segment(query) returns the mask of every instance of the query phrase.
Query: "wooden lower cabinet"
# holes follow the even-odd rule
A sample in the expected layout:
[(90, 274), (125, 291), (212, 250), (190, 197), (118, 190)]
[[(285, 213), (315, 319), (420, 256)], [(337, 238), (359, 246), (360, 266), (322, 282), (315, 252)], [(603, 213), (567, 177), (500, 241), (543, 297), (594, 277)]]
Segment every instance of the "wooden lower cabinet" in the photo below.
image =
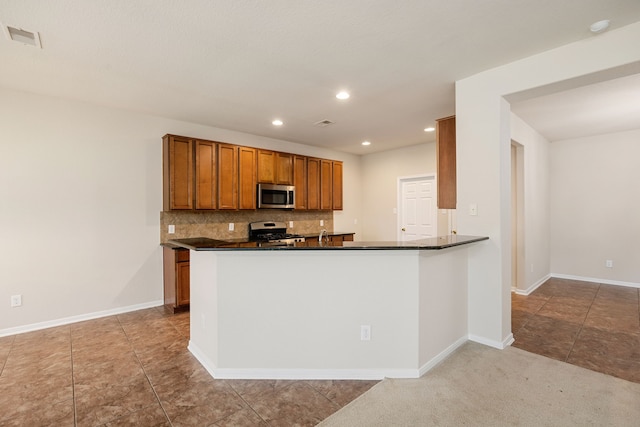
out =
[(190, 273), (189, 250), (181, 248), (173, 248), (163, 247), (163, 264), (164, 286), (164, 302), (165, 308), (171, 312), (185, 311), (189, 310), (190, 296)]

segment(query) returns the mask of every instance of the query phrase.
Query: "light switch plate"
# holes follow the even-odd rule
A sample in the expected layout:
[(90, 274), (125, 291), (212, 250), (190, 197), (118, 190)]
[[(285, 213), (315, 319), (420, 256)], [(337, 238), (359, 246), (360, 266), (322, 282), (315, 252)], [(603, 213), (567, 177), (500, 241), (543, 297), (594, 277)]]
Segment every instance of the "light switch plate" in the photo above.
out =
[(234, 231), (235, 228), (234, 223), (229, 223), (229, 231)]
[(477, 204), (470, 204), (469, 207), (469, 215), (472, 216), (477, 216)]
[(168, 234), (175, 234), (175, 225), (168, 225)]

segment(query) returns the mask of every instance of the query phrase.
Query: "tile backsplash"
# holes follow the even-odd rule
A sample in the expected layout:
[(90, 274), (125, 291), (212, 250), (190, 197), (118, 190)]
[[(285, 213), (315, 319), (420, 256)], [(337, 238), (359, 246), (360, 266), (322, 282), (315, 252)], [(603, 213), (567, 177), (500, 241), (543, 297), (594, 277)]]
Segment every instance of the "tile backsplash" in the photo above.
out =
[[(297, 211), (275, 210), (258, 210), (256, 211), (223, 211), (201, 212), (160, 212), (160, 235), (161, 243), (165, 243), (171, 239), (198, 237), (205, 237), (223, 240), (248, 238), (248, 226), (249, 222), (270, 221), (281, 221), (286, 223), (288, 233), (303, 234), (317, 234), (322, 229), (333, 232), (333, 213), (329, 211)], [(175, 225), (175, 234), (169, 234), (168, 230), (169, 225)], [(234, 231), (229, 231), (229, 223), (234, 223)], [(289, 221), (293, 221), (293, 228), (289, 227)], [(324, 221), (324, 225), (320, 227), (320, 220)]]

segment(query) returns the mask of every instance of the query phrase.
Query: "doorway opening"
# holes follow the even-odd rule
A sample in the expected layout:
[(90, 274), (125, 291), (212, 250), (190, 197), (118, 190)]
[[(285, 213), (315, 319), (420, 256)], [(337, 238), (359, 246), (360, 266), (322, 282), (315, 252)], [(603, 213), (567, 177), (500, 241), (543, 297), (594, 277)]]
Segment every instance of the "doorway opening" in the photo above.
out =
[(511, 289), (516, 292), (520, 289), (525, 287), (525, 263), (524, 242), (525, 238), (524, 227), (524, 158), (524, 146), (512, 140), (511, 145), (511, 248)]

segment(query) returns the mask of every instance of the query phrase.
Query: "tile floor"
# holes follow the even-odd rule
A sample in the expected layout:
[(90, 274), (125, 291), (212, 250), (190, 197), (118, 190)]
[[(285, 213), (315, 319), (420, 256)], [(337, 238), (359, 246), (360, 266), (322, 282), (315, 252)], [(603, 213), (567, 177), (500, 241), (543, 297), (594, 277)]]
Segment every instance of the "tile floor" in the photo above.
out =
[(546, 282), (528, 296), (512, 294), (512, 329), (515, 338), (514, 347), (631, 381), (640, 383), (640, 289), (553, 278)]
[[(168, 315), (159, 307), (39, 331), (0, 338), (0, 426), (192, 426), (312, 426), (339, 409), (374, 385), (377, 381), (279, 381), (213, 380), (186, 349), (189, 333), (189, 313)], [(512, 295), (512, 327), (515, 338), (514, 347), (640, 383), (640, 289), (551, 278), (529, 296)]]
[(159, 307), (44, 330), (0, 338), (0, 426), (302, 426), (313, 426), (373, 386), (378, 381), (277, 381), (213, 380), (186, 348), (189, 334), (189, 313), (168, 315)]

